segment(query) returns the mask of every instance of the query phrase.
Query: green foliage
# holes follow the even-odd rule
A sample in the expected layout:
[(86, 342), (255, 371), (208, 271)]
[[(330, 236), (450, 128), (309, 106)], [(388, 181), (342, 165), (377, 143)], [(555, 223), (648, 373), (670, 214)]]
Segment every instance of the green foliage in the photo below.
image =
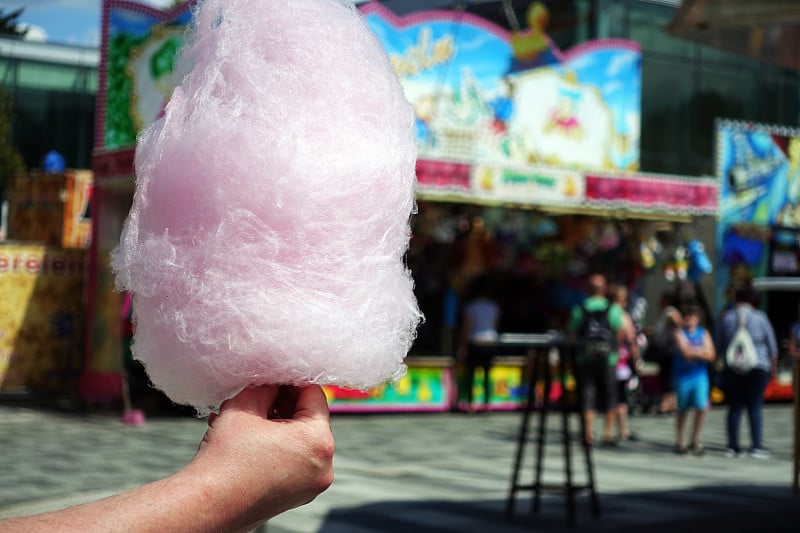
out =
[(8, 35), (22, 37), (26, 36), (27, 30), (21, 28), (18, 20), (17, 20), (24, 10), (24, 8), (20, 8), (9, 13), (4, 13), (2, 8), (0, 8), (0, 35)]
[(25, 172), (25, 169), (22, 158), (18, 151), (10, 144), (11, 122), (13, 111), (11, 99), (3, 87), (0, 87), (0, 200), (5, 197), (5, 192), (9, 179), (14, 176)]

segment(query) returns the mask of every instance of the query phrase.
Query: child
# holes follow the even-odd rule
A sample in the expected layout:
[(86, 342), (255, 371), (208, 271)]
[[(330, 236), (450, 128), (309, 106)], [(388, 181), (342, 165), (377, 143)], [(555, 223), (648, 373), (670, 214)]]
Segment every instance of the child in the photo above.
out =
[[(698, 456), (703, 454), (704, 450), (699, 438), (706, 412), (709, 407), (709, 388), (708, 365), (715, 360), (715, 351), (712, 339), (707, 330), (699, 325), (699, 308), (693, 305), (687, 307), (683, 314), (683, 326), (675, 332), (676, 349), (673, 370), (674, 389), (677, 397), (677, 436), (675, 452), (682, 455), (689, 451)], [(691, 441), (688, 450), (685, 444), (685, 423), (690, 409), (695, 411), (695, 415)]]

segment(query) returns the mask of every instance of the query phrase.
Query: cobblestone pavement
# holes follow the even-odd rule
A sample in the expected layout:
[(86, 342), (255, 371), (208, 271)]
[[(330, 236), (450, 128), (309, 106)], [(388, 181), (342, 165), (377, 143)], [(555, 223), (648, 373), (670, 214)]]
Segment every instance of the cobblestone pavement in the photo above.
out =
[[(587, 496), (577, 495), (577, 528), (567, 528), (564, 496), (545, 494), (539, 514), (529, 514), (530, 492), (519, 493), (512, 521), (505, 520), (504, 514), (521, 416), (517, 411), (476, 415), (434, 414), (334, 415), (332, 423), (337, 443), (334, 486), (312, 503), (273, 519), (266, 528), (271, 532), (395, 532), (418, 531), (500, 532), (547, 531), (620, 531), (642, 528), (653, 531), (800, 531), (800, 499), (791, 496), (791, 410), (789, 405), (769, 405), (765, 414), (765, 443), (774, 452), (769, 460), (724, 457), (724, 408), (716, 407), (709, 415), (704, 433), (707, 453), (702, 457), (673, 455), (674, 418), (641, 414), (630, 423), (641, 440), (615, 448), (594, 450), (601, 517), (592, 517)], [(150, 417), (142, 428), (126, 427), (116, 414), (79, 414), (0, 404), (0, 518), (68, 506), (108, 495), (161, 477), (178, 469), (191, 458), (205, 430), (205, 422), (189, 417)], [(560, 418), (553, 416), (548, 426), (548, 445), (544, 467), (545, 482), (562, 482), (564, 464), (559, 438)], [(523, 475), (531, 479), (533, 445), (527, 447)], [(575, 447), (576, 480), (582, 482), (586, 475)], [(743, 424), (743, 442), (748, 442), (746, 420)]]

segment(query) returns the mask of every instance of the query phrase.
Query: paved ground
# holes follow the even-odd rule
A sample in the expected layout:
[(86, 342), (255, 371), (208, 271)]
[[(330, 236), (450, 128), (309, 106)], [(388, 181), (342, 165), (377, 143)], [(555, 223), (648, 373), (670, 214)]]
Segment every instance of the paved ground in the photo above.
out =
[[(594, 452), (602, 516), (594, 519), (586, 496), (577, 496), (577, 528), (567, 528), (563, 496), (545, 495), (539, 515), (529, 514), (530, 493), (519, 494), (514, 520), (506, 522), (504, 515), (520, 418), (517, 412), (470, 414), (334, 415), (333, 427), (337, 442), (336, 481), (328, 491), (311, 504), (272, 520), (267, 528), (271, 532), (346, 532), (350, 533), (423, 531), (498, 532), (547, 531), (621, 531), (644, 528), (648, 531), (800, 531), (800, 500), (791, 496), (791, 413), (789, 405), (770, 405), (766, 412), (765, 438), (774, 455), (768, 460), (724, 458), (723, 451), (724, 410), (716, 407), (710, 414), (705, 433), (707, 452), (702, 458), (672, 454), (674, 418), (649, 415), (635, 417), (631, 425), (643, 440), (615, 449), (598, 449)], [(204, 422), (189, 417), (149, 418), (142, 428), (124, 427), (115, 414), (76, 414), (0, 404), (0, 518), (82, 503), (160, 477), (180, 468), (191, 457), (204, 431)], [(552, 418), (550, 427), (544, 480), (557, 483), (563, 479), (563, 461), (558, 443), (559, 418)], [(523, 473), (531, 479), (532, 461), (528, 459)], [(532, 457), (534, 447), (530, 446), (526, 457)]]

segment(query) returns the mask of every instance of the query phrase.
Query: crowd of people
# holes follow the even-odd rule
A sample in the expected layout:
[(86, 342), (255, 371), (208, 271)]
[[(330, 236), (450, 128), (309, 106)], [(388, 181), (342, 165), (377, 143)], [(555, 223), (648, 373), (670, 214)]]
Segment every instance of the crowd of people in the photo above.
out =
[[(629, 410), (635, 394), (641, 391), (640, 372), (646, 359), (659, 365), (658, 411), (675, 417), (675, 454), (705, 454), (702, 438), (704, 420), (711, 405), (712, 382), (723, 391), (727, 410), (727, 456), (734, 457), (748, 455), (758, 458), (770, 457), (763, 440), (763, 405), (766, 386), (777, 375), (778, 347), (774, 330), (767, 315), (756, 307), (757, 295), (750, 286), (739, 287), (733, 299), (717, 317), (710, 316), (695, 297), (665, 294), (662, 298), (658, 320), (646, 333), (642, 325), (643, 313), (636, 313), (625, 285), (609, 284), (602, 274), (592, 274), (587, 278), (586, 298), (572, 309), (565, 330), (571, 337), (585, 343), (577, 351), (575, 372), (579, 389), (578, 399), (584, 422), (586, 445), (616, 446), (638, 438), (629, 423)], [(473, 410), (473, 376), (477, 368), (483, 370), (483, 409), (488, 409), (490, 385), (488, 381), (492, 359), (495, 355), (501, 310), (482, 278), (473, 288), (471, 297), (464, 306), (461, 333), (457, 347), (457, 360), (465, 372), (468, 410)], [(800, 356), (800, 322), (791, 330), (790, 355)], [(741, 418), (746, 411), (750, 430), (749, 447), (743, 447), (740, 438)], [(603, 424), (598, 444), (595, 437), (595, 419), (602, 414)], [(604, 343), (595, 341), (604, 331), (608, 337)], [(731, 359), (738, 353), (740, 360)]]
[[(724, 392), (727, 409), (727, 457), (739, 457), (747, 454), (756, 458), (769, 458), (762, 435), (764, 394), (769, 381), (776, 377), (779, 351), (774, 330), (767, 315), (755, 307), (757, 296), (751, 287), (744, 286), (735, 291), (734, 301), (720, 314), (715, 340), (703, 322), (702, 311), (696, 300), (673, 301), (668, 295), (662, 301), (660, 316), (646, 346), (631, 317), (625, 287), (607, 285), (605, 277), (596, 273), (588, 278), (587, 297), (583, 303), (574, 307), (567, 330), (574, 338), (586, 340), (586, 347), (579, 350), (576, 366), (587, 445), (594, 445), (594, 420), (598, 412), (605, 413), (601, 444), (615, 447), (622, 441), (636, 439), (628, 424), (628, 394), (645, 357), (659, 362), (661, 391), (660, 412), (676, 414), (674, 453), (702, 455), (706, 452), (701, 439), (705, 416), (711, 405), (711, 377), (718, 369), (717, 360), (723, 364), (718, 383)], [(611, 332), (611, 340), (603, 352), (593, 354), (590, 340), (603, 327)], [(749, 421), (750, 435), (749, 448), (743, 448), (739, 437), (742, 414), (746, 411)], [(800, 355), (800, 324), (791, 330), (790, 353)], [(686, 425), (693, 418), (688, 436)]]

